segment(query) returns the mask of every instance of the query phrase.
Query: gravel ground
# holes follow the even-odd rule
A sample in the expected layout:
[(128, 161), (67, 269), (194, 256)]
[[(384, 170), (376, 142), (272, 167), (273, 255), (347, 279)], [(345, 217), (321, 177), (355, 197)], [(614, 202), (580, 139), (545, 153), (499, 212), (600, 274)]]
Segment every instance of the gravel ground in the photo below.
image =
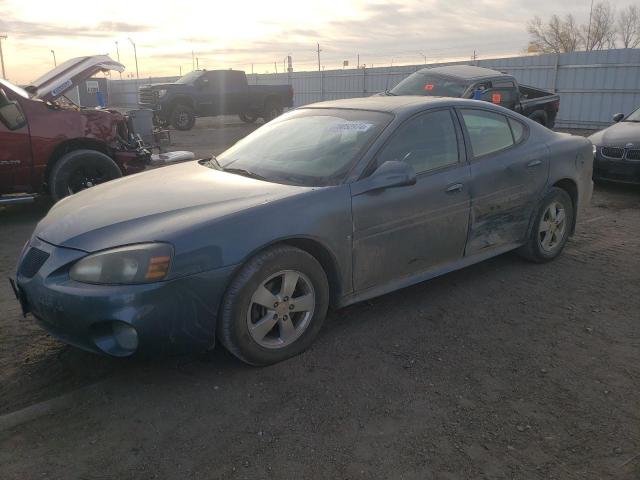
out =
[[(536, 266), (508, 254), (418, 285), (331, 313), (316, 343), (305, 354), (275, 366), (258, 369), (242, 365), (221, 349), (205, 355), (146, 360), (119, 360), (90, 355), (61, 344), (36, 328), (31, 318), (22, 319), (7, 283), (0, 283), (0, 414), (91, 384), (95, 387), (79, 392), (73, 407), (0, 432), (0, 479), (207, 478), (341, 478), (640, 479), (640, 272), (640, 187), (597, 186), (592, 206), (558, 261)], [(12, 273), (20, 248), (48, 207), (47, 203), (0, 209), (0, 277)], [(216, 153), (248, 132), (253, 127), (202, 122), (195, 131), (173, 135), (177, 147)]]

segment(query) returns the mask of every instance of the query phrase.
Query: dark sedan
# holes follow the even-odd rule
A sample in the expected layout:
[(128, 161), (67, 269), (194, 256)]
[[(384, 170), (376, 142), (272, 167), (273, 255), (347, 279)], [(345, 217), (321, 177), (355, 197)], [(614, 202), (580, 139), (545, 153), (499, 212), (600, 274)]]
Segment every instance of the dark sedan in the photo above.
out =
[(58, 203), (39, 224), (20, 258), (15, 288), (25, 312), (31, 312), (44, 328), (64, 341), (90, 351), (122, 356), (156, 350), (212, 348), (216, 338), (236, 356), (252, 365), (266, 365), (296, 355), (308, 347), (318, 333), (329, 307), (341, 307), (416, 283), (515, 249), (526, 258), (541, 263), (557, 258), (575, 227), (578, 211), (589, 202), (592, 189), (592, 144), (585, 139), (553, 132), (509, 110), (483, 102), (448, 98), (379, 97), (319, 103), (294, 110), (263, 126), (216, 158), (158, 169), (86, 190)]
[(640, 108), (626, 117), (621, 113), (615, 115), (613, 119), (615, 124), (592, 135), (589, 139), (593, 142), (595, 159), (594, 166), (594, 179), (627, 183), (640, 184)]

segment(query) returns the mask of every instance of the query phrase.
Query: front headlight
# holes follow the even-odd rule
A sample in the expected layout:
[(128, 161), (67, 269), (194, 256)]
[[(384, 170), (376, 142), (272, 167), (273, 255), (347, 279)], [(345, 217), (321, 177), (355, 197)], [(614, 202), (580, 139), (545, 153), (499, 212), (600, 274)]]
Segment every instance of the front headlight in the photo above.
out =
[(599, 148), (595, 145), (593, 145), (593, 152), (594, 158), (597, 154), (597, 150)]
[(97, 284), (139, 284), (156, 282), (164, 280), (168, 274), (173, 251), (172, 245), (161, 243), (150, 243), (148, 244), (140, 244), (117, 248), (90, 255), (79, 260), (70, 270), (70, 276), (73, 280), (84, 283)]
[(167, 92), (167, 89), (160, 89), (156, 92), (158, 92), (158, 98), (161, 98), (165, 96)]

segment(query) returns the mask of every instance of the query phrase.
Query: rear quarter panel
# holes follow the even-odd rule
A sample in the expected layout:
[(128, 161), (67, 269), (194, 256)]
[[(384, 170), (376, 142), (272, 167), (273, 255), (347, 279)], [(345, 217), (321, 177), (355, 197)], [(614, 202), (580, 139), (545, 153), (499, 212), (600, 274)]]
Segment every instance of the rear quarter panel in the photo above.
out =
[(593, 189), (592, 175), (593, 171), (593, 155), (592, 144), (587, 138), (566, 134), (554, 133), (548, 144), (550, 151), (550, 165), (549, 182), (550, 186), (567, 179), (572, 181), (577, 186), (577, 201), (576, 212), (577, 218), (589, 206)]

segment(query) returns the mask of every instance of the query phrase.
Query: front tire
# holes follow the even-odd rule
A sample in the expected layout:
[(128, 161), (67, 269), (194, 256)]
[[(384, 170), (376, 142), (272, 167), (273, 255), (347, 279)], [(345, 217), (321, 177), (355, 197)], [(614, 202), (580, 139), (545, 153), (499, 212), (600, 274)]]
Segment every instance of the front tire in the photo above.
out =
[(57, 161), (50, 174), (48, 183), (50, 194), (56, 202), (67, 196), (99, 184), (121, 177), (122, 173), (117, 164), (106, 154), (93, 150), (76, 150), (66, 154)]
[(566, 191), (554, 186), (544, 198), (537, 213), (527, 243), (517, 251), (523, 258), (538, 263), (548, 262), (560, 255), (568, 239), (573, 226), (575, 212), (572, 200)]
[(181, 104), (177, 104), (173, 109), (171, 115), (171, 124), (176, 130), (185, 131), (191, 130), (195, 124), (195, 114), (192, 108), (187, 105)]
[(318, 334), (326, 315), (329, 302), (329, 289), (326, 275), (322, 267), (313, 256), (297, 248), (282, 245), (273, 247), (257, 254), (244, 265), (233, 279), (223, 300), (217, 328), (217, 337), (230, 352), (245, 363), (260, 366), (276, 363), (299, 354), (308, 348)]

